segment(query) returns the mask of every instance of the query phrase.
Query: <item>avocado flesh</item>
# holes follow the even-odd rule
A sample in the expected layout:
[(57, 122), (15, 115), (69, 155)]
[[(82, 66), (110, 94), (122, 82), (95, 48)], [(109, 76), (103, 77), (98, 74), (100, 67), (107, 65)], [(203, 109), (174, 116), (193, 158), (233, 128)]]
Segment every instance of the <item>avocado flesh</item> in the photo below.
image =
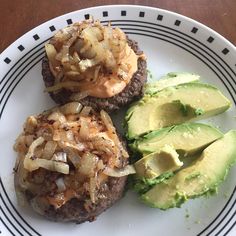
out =
[(230, 101), (217, 89), (211, 85), (198, 83), (186, 83), (188, 84), (183, 84), (173, 87), (168, 87), (153, 95), (146, 95), (138, 102), (131, 107), (127, 112), (126, 118), (127, 132), (127, 138), (132, 139), (138, 138), (141, 135), (154, 130), (186, 122), (202, 119), (219, 114), (227, 110), (230, 106)]
[(191, 73), (183, 72), (171, 72), (169, 73), (161, 78), (161, 79), (153, 83), (150, 83), (146, 84), (145, 89), (145, 94), (152, 94), (157, 92), (167, 87), (174, 86), (185, 83), (194, 82), (195, 82), (199, 81), (200, 77), (199, 75)]
[(184, 163), (179, 160), (179, 155), (178, 154), (172, 146), (166, 145), (163, 147), (158, 151), (145, 156), (135, 163), (134, 164), (135, 169), (138, 177), (142, 177), (150, 179), (156, 178), (157, 177), (164, 173), (173, 171), (179, 169), (183, 164)]
[(236, 161), (236, 130), (231, 130), (220, 139), (219, 139), (206, 148), (199, 157), (195, 163), (186, 168), (181, 170), (172, 177), (164, 182), (156, 185), (150, 190), (141, 196), (142, 200), (146, 203), (152, 207), (159, 208), (165, 210), (169, 208), (175, 207), (179, 207), (184, 202), (189, 199), (216, 192), (218, 185), (225, 179), (228, 172), (230, 168)]
[(133, 149), (143, 154), (147, 154), (158, 151), (161, 148), (166, 144), (170, 145), (182, 155), (192, 155), (201, 150), (216, 140), (222, 137), (223, 135), (219, 130), (211, 126), (205, 124), (197, 123), (186, 123), (174, 126), (161, 129), (157, 131), (153, 131), (144, 136), (144, 137), (137, 140), (131, 145)]

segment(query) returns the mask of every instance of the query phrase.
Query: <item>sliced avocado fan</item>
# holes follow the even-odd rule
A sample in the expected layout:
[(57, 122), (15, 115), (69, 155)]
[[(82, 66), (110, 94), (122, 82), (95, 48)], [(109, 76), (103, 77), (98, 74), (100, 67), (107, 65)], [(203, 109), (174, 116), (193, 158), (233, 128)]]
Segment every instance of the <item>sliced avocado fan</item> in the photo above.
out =
[(176, 207), (180, 207), (182, 203), (190, 199), (209, 194), (216, 192), (219, 184), (225, 179), (229, 170), (236, 161), (236, 130), (231, 130), (221, 138), (216, 141), (207, 147), (202, 153), (197, 160), (188, 167), (181, 170), (172, 177), (165, 181), (152, 187), (149, 191), (142, 195), (141, 198), (145, 203), (152, 207), (159, 208), (165, 210), (169, 208)]

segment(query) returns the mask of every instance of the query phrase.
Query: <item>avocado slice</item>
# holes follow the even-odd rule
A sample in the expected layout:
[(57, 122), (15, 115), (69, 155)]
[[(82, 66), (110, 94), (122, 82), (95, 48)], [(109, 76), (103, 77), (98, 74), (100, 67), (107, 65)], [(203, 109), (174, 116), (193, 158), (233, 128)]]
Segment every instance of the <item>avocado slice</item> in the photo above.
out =
[(216, 140), (222, 137), (224, 135), (219, 130), (209, 125), (204, 124), (200, 123), (184, 123), (179, 125), (178, 125), (161, 129), (157, 131), (153, 131), (147, 134), (143, 137), (134, 141), (134, 142), (131, 146), (133, 150), (140, 152), (145, 155), (157, 151), (161, 148), (166, 144), (171, 145), (179, 153), (184, 156), (188, 155), (192, 155), (199, 151), (203, 150), (207, 146)]
[(145, 95), (140, 101), (135, 104), (128, 110), (125, 118), (127, 129), (127, 139), (134, 139), (141, 135), (151, 131), (181, 123), (191, 121), (202, 119), (219, 114), (227, 110), (230, 106), (230, 101), (216, 88), (208, 84), (196, 83), (186, 83), (173, 87), (169, 87), (164, 89), (159, 92), (152, 95)]
[(196, 74), (185, 72), (171, 72), (166, 75), (162, 77), (161, 78), (161, 79), (153, 83), (147, 83), (144, 90), (145, 94), (153, 94), (167, 87), (174, 86), (185, 83), (194, 82), (198, 82), (200, 78), (200, 76)]
[(151, 179), (155, 178), (166, 172), (170, 172), (179, 169), (183, 164), (184, 163), (179, 160), (179, 155), (172, 146), (168, 145), (166, 145), (157, 151), (146, 156), (145, 156), (135, 163), (134, 164), (137, 176), (146, 178)]
[(145, 193), (149, 190), (155, 185), (167, 180), (167, 179), (171, 178), (174, 174), (173, 172), (166, 172), (161, 175), (157, 177), (152, 179), (143, 177), (141, 178), (137, 177), (136, 175), (131, 177), (130, 180), (130, 182), (132, 185), (133, 190), (139, 194), (140, 195), (144, 194)]
[(142, 200), (146, 203), (152, 207), (159, 208), (165, 210), (169, 208), (176, 207), (180, 207), (182, 203), (190, 199), (209, 194), (217, 192), (217, 188), (220, 183), (225, 179), (230, 168), (236, 161), (236, 130), (231, 130), (220, 139), (219, 139), (206, 148), (199, 157), (195, 163), (186, 168), (181, 170), (172, 177), (167, 180), (166, 181), (156, 185), (150, 190), (141, 196)]

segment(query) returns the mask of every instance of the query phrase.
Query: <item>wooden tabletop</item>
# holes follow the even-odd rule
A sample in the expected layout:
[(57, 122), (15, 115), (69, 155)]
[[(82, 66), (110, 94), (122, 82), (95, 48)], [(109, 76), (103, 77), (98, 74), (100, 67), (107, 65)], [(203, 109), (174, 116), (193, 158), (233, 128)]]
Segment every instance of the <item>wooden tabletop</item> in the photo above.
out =
[(0, 52), (1, 52), (19, 37), (31, 29), (48, 20), (66, 13), (84, 8), (101, 5), (116, 4), (131, 4), (152, 6), (176, 12), (194, 19), (210, 27), (225, 37), (235, 45), (236, 45), (236, 0), (120, 0), (118, 1), (112, 0), (42, 0), (38, 1), (34, 0), (1, 0), (0, 5), (0, 13), (1, 17), (0, 26), (1, 35), (0, 42)]

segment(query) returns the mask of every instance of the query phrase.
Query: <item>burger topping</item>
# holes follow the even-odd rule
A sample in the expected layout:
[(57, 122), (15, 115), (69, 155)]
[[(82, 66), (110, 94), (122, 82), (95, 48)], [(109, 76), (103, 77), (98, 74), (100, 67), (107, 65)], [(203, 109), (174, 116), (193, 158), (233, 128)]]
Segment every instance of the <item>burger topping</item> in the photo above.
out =
[(45, 45), (47, 56), (49, 60), (50, 69), (55, 78), (55, 84), (51, 87), (46, 88), (48, 92), (54, 92), (63, 88), (70, 90), (75, 93), (82, 93), (91, 96), (103, 98), (111, 97), (119, 93), (124, 89), (131, 79), (133, 75), (137, 70), (137, 62), (139, 57), (143, 57), (145, 55), (136, 55), (127, 42), (126, 34), (118, 28), (111, 28), (111, 25), (105, 26), (101, 25), (99, 21), (88, 20), (82, 22), (76, 23), (63, 29), (56, 33), (49, 43)]
[[(38, 116), (33, 116), (26, 121), (24, 131), (18, 138), (14, 147), (19, 154), (19, 159), (17, 167), (20, 178), (19, 183), (23, 189), (27, 189), (38, 196), (42, 197), (58, 208), (73, 197), (90, 199), (91, 203), (96, 203), (99, 196), (98, 192), (100, 187), (106, 183), (108, 176), (120, 177), (129, 174), (130, 170), (123, 169), (127, 162), (128, 155), (118, 137), (115, 129), (108, 114), (103, 111), (97, 113), (90, 107), (83, 107), (77, 102), (73, 102), (60, 107), (55, 108)], [(51, 177), (40, 178), (47, 174)], [(43, 187), (43, 195), (41, 184)]]

